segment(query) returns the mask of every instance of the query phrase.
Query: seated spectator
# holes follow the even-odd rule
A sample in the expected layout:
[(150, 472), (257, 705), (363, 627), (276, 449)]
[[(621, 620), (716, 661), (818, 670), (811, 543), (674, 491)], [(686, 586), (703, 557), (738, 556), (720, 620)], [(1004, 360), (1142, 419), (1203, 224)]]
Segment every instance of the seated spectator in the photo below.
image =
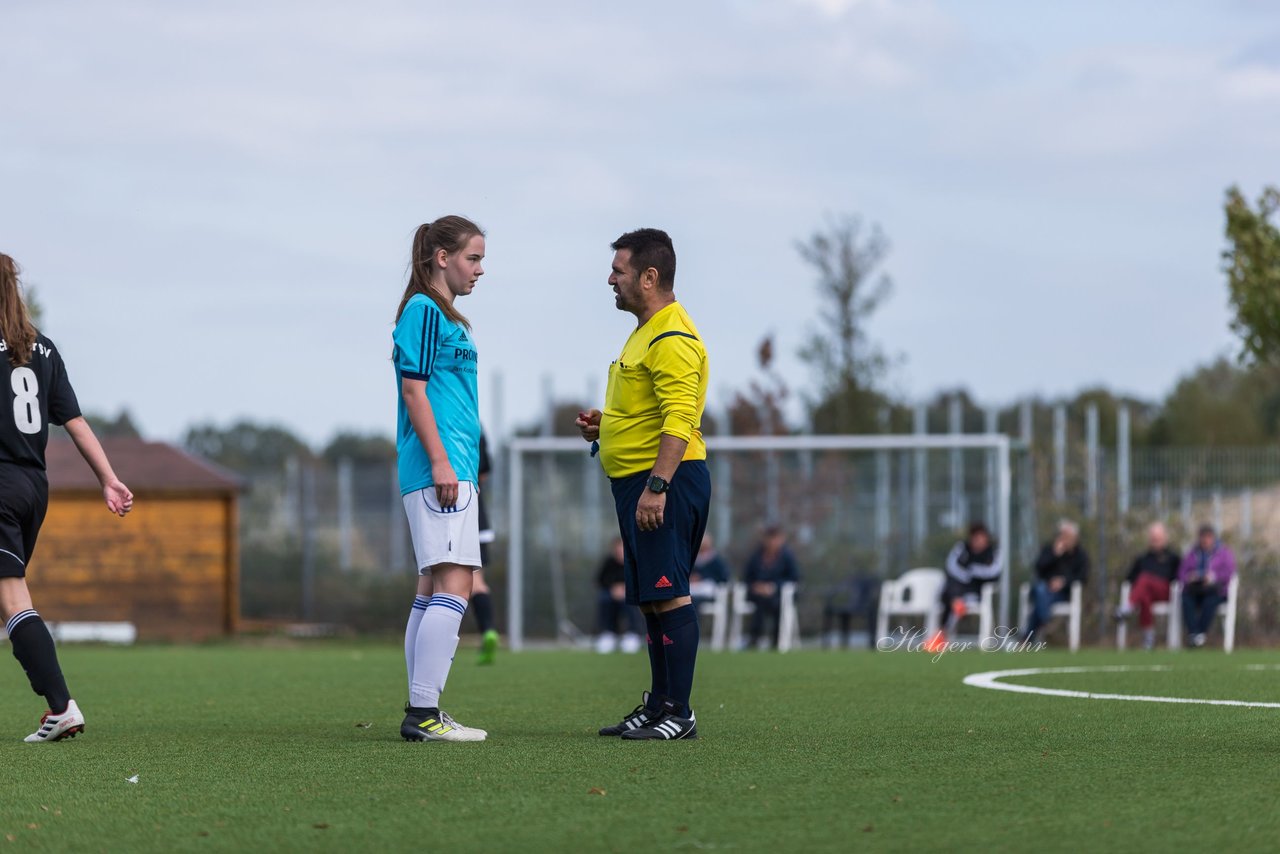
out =
[[(853, 575), (827, 589), (825, 596), (823, 612), (822, 639), (823, 649), (833, 645), (838, 649), (849, 642), (853, 618), (862, 617), (866, 622), (868, 648), (875, 650), (876, 640), (874, 630), (878, 610), (879, 580), (865, 575)], [(840, 632), (835, 635), (835, 627), (838, 622)]]
[(1178, 554), (1169, 547), (1167, 531), (1162, 523), (1151, 523), (1147, 530), (1148, 550), (1134, 559), (1126, 579), (1131, 586), (1127, 603), (1122, 603), (1116, 614), (1117, 619), (1125, 619), (1137, 611), (1138, 615), (1138, 624), (1142, 631), (1144, 649), (1150, 650), (1154, 648), (1155, 638), (1153, 603), (1169, 601), (1171, 582), (1177, 577), (1180, 561)]
[[(641, 649), (640, 629), (641, 619), (637, 609), (626, 604), (623, 541), (619, 538), (614, 538), (609, 552), (603, 560), (597, 575), (598, 597), (598, 634), (596, 644), (596, 651), (603, 654), (611, 653), (620, 648), (625, 653), (635, 653)], [(618, 635), (621, 622), (621, 641)]]
[(711, 534), (705, 532), (690, 575), (690, 590), (694, 604), (699, 605), (714, 598), (715, 585), (727, 583), (730, 579), (729, 569), (724, 559), (717, 551)]
[(1051, 618), (1053, 604), (1069, 600), (1072, 583), (1077, 582), (1086, 583), (1089, 570), (1089, 557), (1079, 543), (1079, 527), (1069, 520), (1064, 519), (1059, 522), (1055, 539), (1044, 545), (1035, 565), (1036, 577), (1031, 589), (1032, 612), (1025, 630), (1024, 640), (1032, 641), (1035, 635)]
[(945, 566), (947, 575), (941, 597), (944, 620), (944, 631), (948, 635), (980, 596), (983, 585), (998, 580), (1003, 567), (996, 542), (983, 522), (977, 521), (970, 525), (967, 538), (954, 546), (948, 555)]
[(1184, 622), (1191, 646), (1204, 647), (1207, 631), (1211, 626), (1219, 605), (1226, 600), (1228, 586), (1236, 571), (1236, 562), (1232, 550), (1219, 540), (1213, 527), (1203, 524), (1199, 530), (1197, 544), (1183, 559), (1178, 575), (1183, 588), (1182, 599)]
[(755, 607), (750, 626), (748, 648), (755, 648), (764, 633), (766, 620), (771, 623), (771, 635), (775, 649), (778, 642), (781, 605), (781, 589), (782, 583), (799, 581), (799, 570), (794, 556), (786, 544), (786, 534), (780, 526), (772, 525), (764, 530), (760, 544), (749, 558), (742, 578), (747, 586), (747, 598)]

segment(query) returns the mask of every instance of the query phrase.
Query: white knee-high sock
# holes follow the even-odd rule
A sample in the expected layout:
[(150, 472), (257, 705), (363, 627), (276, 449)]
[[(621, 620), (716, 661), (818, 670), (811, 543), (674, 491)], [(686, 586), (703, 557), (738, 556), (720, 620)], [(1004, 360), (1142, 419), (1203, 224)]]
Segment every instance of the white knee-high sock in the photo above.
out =
[(459, 641), (458, 633), (467, 605), (467, 600), (447, 593), (435, 593), (429, 601), (419, 627), (415, 647), (413, 673), (410, 686), (410, 705), (421, 708), (438, 708), (440, 695), (443, 690)]
[(408, 618), (405, 639), (405, 656), (410, 692), (412, 689), (416, 644), (420, 625), (430, 597), (421, 595), (417, 595), (415, 599)]

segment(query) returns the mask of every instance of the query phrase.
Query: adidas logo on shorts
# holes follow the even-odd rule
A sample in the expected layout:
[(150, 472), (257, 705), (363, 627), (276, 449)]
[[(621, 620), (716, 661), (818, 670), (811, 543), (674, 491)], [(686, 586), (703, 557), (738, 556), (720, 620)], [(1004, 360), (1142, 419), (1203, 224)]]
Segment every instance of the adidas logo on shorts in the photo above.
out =
[(664, 575), (655, 583), (655, 588), (661, 589), (662, 588), (669, 588), (673, 586), (669, 579)]

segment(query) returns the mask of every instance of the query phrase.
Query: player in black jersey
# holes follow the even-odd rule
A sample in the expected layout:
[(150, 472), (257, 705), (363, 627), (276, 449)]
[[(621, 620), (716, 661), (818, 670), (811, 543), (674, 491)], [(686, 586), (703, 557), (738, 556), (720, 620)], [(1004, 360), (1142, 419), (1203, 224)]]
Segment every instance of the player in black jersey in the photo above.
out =
[(55, 741), (84, 731), (85, 720), (66, 685), (48, 629), (34, 608), (24, 577), (47, 509), (48, 491), (45, 458), (50, 423), (64, 426), (101, 485), (108, 510), (122, 517), (132, 509), (133, 495), (115, 475), (102, 448), (81, 413), (61, 356), (52, 342), (32, 325), (19, 288), (18, 267), (12, 258), (0, 252), (0, 602), (13, 652), (28, 676), (33, 690), (47, 700), (48, 708), (38, 729), (24, 740), (33, 743)]
[[(470, 607), (482, 637), (482, 644), (479, 659), (480, 665), (492, 665), (495, 661), (500, 638), (494, 622), (491, 592), (481, 567), (473, 573), (473, 587)], [(490, 546), (496, 538), (485, 503), (484, 494), (492, 467), (485, 435), (482, 431), (479, 444), (478, 474), (480, 490), (477, 495), (478, 507), (480, 547), (482, 562), (488, 566)]]

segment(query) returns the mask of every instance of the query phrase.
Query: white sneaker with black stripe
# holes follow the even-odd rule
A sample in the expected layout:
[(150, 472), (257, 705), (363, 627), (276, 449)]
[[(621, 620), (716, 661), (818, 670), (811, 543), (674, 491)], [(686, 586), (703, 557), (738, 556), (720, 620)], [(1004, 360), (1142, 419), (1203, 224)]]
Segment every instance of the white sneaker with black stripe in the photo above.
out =
[(697, 739), (696, 715), (691, 710), (688, 718), (677, 715), (671, 710), (672, 704), (664, 703), (663, 714), (657, 721), (646, 726), (623, 733), (621, 738), (631, 740), (684, 740)]
[(37, 731), (25, 737), (24, 741), (28, 743), (37, 743), (57, 741), (66, 738), (71, 738), (85, 730), (85, 720), (75, 701), (71, 700), (64, 711), (56, 715), (50, 711), (45, 712), (41, 720), (41, 724)]
[(642, 703), (617, 724), (600, 728), (599, 736), (618, 736), (647, 726), (657, 721), (662, 713), (649, 708), (650, 692), (646, 691), (642, 695)]

